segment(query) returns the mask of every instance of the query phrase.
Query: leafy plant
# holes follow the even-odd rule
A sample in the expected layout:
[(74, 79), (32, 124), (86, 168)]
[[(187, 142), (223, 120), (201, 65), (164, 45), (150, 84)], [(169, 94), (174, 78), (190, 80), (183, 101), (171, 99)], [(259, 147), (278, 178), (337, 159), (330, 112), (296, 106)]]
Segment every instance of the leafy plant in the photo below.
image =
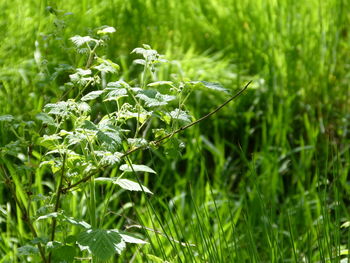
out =
[[(139, 173), (157, 173), (138, 159), (131, 160), (131, 154), (142, 149), (155, 148), (169, 141), (172, 149), (180, 149), (183, 143), (175, 138), (176, 134), (211, 116), (240, 94), (244, 89), (209, 114), (195, 121), (186, 108), (186, 101), (193, 90), (200, 88), (228, 92), (218, 84), (198, 81), (188, 81), (175, 77), (171, 80), (158, 79), (158, 65), (164, 63), (170, 63), (148, 45), (134, 49), (132, 53), (140, 57), (133, 62), (141, 68), (139, 78), (129, 83), (118, 77), (120, 67), (112, 61), (103, 57), (98, 54), (99, 47), (105, 45), (108, 35), (116, 31), (111, 27), (103, 27), (98, 30), (95, 38), (88, 36), (75, 36), (70, 39), (79, 53), (86, 57), (85, 68), (77, 68), (69, 75), (70, 81), (64, 85), (67, 89), (61, 99), (72, 93), (77, 94), (75, 98), (47, 104), (37, 118), (43, 125), (39, 135), (32, 136), (32, 147), (45, 148), (43, 155), (38, 154), (40, 162), (35, 173), (44, 173), (54, 178), (54, 185), (50, 185), (50, 189), (42, 194), (31, 184), (27, 192), (18, 190), (19, 183), (12, 179), (3, 166), (4, 176), (19, 209), (32, 234), (32, 238), (28, 243), (18, 249), (19, 255), (34, 257), (39, 254), (43, 262), (72, 262), (77, 255), (81, 256), (87, 253), (93, 261), (107, 261), (115, 254), (119, 254), (126, 248), (126, 243), (143, 244), (147, 242), (131, 233), (124, 232), (119, 229), (107, 229), (103, 227), (110, 196), (116, 187), (129, 191), (137, 191), (149, 195), (153, 194), (151, 190), (143, 185)], [(88, 212), (77, 213), (67, 205), (63, 207), (74, 195), (83, 200)], [(97, 199), (97, 192), (109, 183), (115, 186), (110, 188), (105, 197)], [(0, 121), (11, 122), (15, 119), (11, 116), (1, 116)], [(102, 200), (102, 209), (98, 206)]]

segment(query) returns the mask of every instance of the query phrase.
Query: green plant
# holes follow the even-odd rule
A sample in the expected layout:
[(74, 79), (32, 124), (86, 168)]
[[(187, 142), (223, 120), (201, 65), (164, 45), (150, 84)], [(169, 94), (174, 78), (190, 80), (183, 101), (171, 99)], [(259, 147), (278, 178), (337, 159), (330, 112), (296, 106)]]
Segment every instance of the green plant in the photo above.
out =
[[(171, 81), (158, 78), (157, 65), (163, 63), (170, 63), (148, 45), (134, 49), (131, 53), (143, 56), (133, 61), (142, 67), (139, 78), (131, 83), (126, 82), (118, 77), (119, 66), (111, 60), (101, 57), (98, 53), (99, 47), (105, 45), (108, 35), (115, 32), (114, 27), (103, 27), (98, 30), (95, 38), (88, 36), (75, 36), (71, 38), (78, 52), (86, 58), (85, 68), (77, 68), (74, 73), (69, 75), (70, 81), (65, 84), (66, 89), (61, 99), (74, 93), (75, 98), (47, 104), (36, 117), (42, 124), (40, 132), (29, 134), (29, 143), (25, 139), (28, 135), (18, 135), (19, 140), (31, 147), (28, 158), (36, 157), (39, 161), (38, 166), (30, 172), (29, 184), (23, 190), (22, 183), (11, 169), (14, 164), (6, 159), (7, 152), (3, 153), (2, 171), (4, 179), (13, 197), (22, 221), (26, 224), (32, 235), (24, 234), (26, 226), (20, 231), (21, 238), (30, 239), (28, 243), (18, 248), (18, 255), (31, 257), (36, 260), (40, 255), (42, 262), (73, 262), (74, 257), (88, 255), (94, 261), (107, 261), (116, 253), (120, 254), (125, 248), (127, 243), (147, 244), (138, 234), (125, 232), (115, 228), (104, 228), (106, 215), (113, 193), (118, 188), (128, 191), (138, 191), (149, 195), (154, 194), (142, 182), (139, 173), (156, 173), (153, 169), (143, 163), (137, 158), (133, 161), (130, 154), (146, 148), (156, 148), (168, 142), (165, 146), (167, 154), (174, 154), (183, 148), (183, 143), (176, 138), (176, 134), (211, 116), (244, 91), (242, 90), (212, 112), (195, 121), (186, 108), (186, 101), (193, 90), (201, 87), (222, 92), (227, 91), (218, 84), (201, 81), (188, 81), (175, 76)], [(88, 211), (76, 211), (74, 206), (69, 207), (70, 199), (80, 199)], [(40, 184), (41, 178), (53, 176), (47, 190)], [(11, 116), (2, 116), (3, 121), (11, 122), (15, 119)], [(22, 166), (28, 167), (29, 162)], [(13, 128), (13, 133), (18, 134)]]

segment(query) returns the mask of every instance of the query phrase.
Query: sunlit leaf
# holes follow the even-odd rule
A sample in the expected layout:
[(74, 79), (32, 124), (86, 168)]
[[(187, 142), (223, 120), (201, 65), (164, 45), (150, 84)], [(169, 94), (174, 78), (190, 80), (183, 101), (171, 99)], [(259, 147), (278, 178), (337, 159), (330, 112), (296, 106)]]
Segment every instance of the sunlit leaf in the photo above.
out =
[(115, 63), (110, 60), (106, 59), (102, 59), (100, 58), (98, 59), (99, 65), (93, 67), (96, 69), (101, 72), (108, 73), (115, 73), (120, 69), (119, 65)]
[(83, 101), (87, 101), (92, 100), (97, 98), (102, 94), (104, 93), (104, 90), (96, 90), (98, 91), (93, 91), (87, 94), (80, 99)]
[(103, 35), (115, 33), (116, 31), (117, 30), (113, 27), (107, 26), (109, 27), (106, 27), (102, 29), (97, 31), (97, 34)]
[(133, 172), (133, 169), (136, 172), (147, 172), (156, 174), (156, 172), (151, 168), (145, 165), (140, 165), (132, 164), (132, 168), (127, 164), (122, 164), (119, 169), (126, 172)]
[(145, 102), (146, 106), (151, 107), (167, 105), (168, 103), (169, 102), (176, 99), (176, 97), (174, 96), (169, 95), (165, 94), (162, 94), (158, 92), (150, 90), (144, 90), (146, 91), (142, 91), (142, 93), (137, 94), (136, 97), (139, 98)]
[(76, 218), (64, 216), (63, 219), (63, 221), (65, 221), (76, 226), (82, 227), (86, 229), (90, 229), (91, 227), (88, 223), (82, 220), (74, 219)]
[(114, 183), (119, 185), (122, 188), (126, 190), (133, 191), (143, 191), (147, 193), (153, 194), (148, 188), (144, 186), (139, 184), (139, 183), (126, 179), (119, 179), (114, 182)]
[(95, 256), (99, 259), (105, 261), (109, 259), (116, 253), (120, 254), (125, 248), (125, 242), (117, 230), (90, 229), (83, 232), (78, 235), (77, 243), (80, 245), (80, 249), (86, 249)]
[(105, 101), (117, 100), (122, 97), (126, 97), (127, 95), (127, 90), (124, 88), (120, 88), (118, 89), (114, 89), (107, 93), (104, 100)]
[(179, 109), (176, 109), (170, 112), (170, 117), (175, 120), (179, 120), (184, 122), (187, 123), (191, 122), (191, 117), (188, 113), (184, 111)]
[(208, 88), (208, 89), (218, 91), (227, 93), (228, 92), (227, 89), (223, 88), (221, 84), (217, 83), (208, 82), (204, 81), (191, 81), (190, 83), (195, 85), (196, 86)]
[(51, 218), (55, 218), (60, 214), (57, 212), (53, 212), (39, 217), (38, 216), (37, 221), (46, 219)]
[(173, 82), (171, 81), (156, 81), (158, 82), (153, 82), (148, 84), (147, 86), (150, 87), (155, 87), (164, 85), (173, 86)]
[(146, 244), (149, 243), (145, 241), (140, 239), (133, 236), (129, 233), (124, 232), (120, 232), (120, 234), (123, 239), (126, 243), (141, 244)]
[(82, 37), (82, 36), (77, 35), (75, 36), (70, 38), (70, 39), (74, 44), (75, 45), (78, 47), (79, 47), (90, 42), (91, 41), (97, 41), (97, 40), (90, 37), (91, 36), (86, 36)]

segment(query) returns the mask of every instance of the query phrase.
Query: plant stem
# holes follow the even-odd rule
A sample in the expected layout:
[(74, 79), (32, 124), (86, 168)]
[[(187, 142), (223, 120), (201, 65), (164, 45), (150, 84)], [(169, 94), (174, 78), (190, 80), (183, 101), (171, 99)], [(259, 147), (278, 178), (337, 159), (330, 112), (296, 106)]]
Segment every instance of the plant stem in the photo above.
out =
[(96, 220), (96, 208), (95, 191), (95, 185), (94, 178), (92, 177), (90, 177), (90, 211), (91, 225), (94, 229), (95, 228), (97, 227)]
[[(63, 180), (65, 171), (66, 155), (65, 153), (63, 156), (63, 162), (62, 166), (61, 175), (59, 178), (58, 185), (56, 192), (56, 200), (54, 210), (54, 212), (57, 212), (59, 208), (59, 204), (60, 198), (62, 192), (61, 189), (63, 184)], [(58, 220), (54, 217), (52, 218), (51, 235), (51, 241), (54, 241), (55, 236), (55, 232), (57, 221)], [(52, 252), (50, 252), (49, 255), (48, 262), (50, 263), (51, 261)]]

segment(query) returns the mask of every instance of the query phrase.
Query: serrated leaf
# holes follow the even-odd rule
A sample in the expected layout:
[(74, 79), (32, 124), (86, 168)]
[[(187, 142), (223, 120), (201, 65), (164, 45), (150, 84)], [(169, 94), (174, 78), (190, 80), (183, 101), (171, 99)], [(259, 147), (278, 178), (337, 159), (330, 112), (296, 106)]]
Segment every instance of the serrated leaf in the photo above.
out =
[(118, 152), (110, 153), (112, 152), (104, 151), (94, 151), (94, 152), (97, 156), (101, 158), (100, 162), (101, 162), (102, 165), (112, 165), (116, 164), (120, 162), (120, 158), (123, 154)]
[(115, 181), (114, 180), (114, 184), (117, 184), (122, 188), (126, 190), (133, 191), (143, 191), (147, 193), (153, 194), (148, 188), (144, 186), (139, 184), (139, 183), (126, 179), (119, 179)]
[(42, 121), (42, 123), (48, 125), (53, 126), (57, 126), (57, 125), (52, 117), (47, 114), (42, 112), (43, 113), (39, 113), (36, 115), (36, 119)]
[(122, 80), (118, 80), (120, 81), (110, 82), (108, 83), (106, 89), (112, 89), (119, 88), (123, 87), (128, 88), (130, 87), (129, 84)]
[(144, 90), (146, 91), (142, 91), (142, 93), (137, 94), (136, 97), (139, 98), (145, 102), (146, 106), (151, 107), (167, 105), (168, 103), (169, 102), (176, 99), (176, 97), (174, 96), (169, 95), (165, 94), (161, 94), (161, 93), (150, 90)]
[(98, 61), (100, 64), (96, 66), (93, 67), (101, 72), (110, 73), (115, 73), (120, 69), (119, 65), (115, 63), (110, 60), (106, 59), (98, 59)]
[(86, 113), (90, 112), (91, 108), (90, 107), (87, 103), (83, 102), (79, 103), (77, 103), (77, 110), (81, 112), (81, 113), (88, 114)]
[(95, 78), (91, 77), (91, 71), (90, 69), (86, 70), (78, 68), (76, 69), (76, 73), (69, 75), (71, 81), (74, 83), (81, 85), (86, 85), (89, 81), (93, 81), (94, 79)]
[(52, 251), (52, 258), (54, 263), (67, 263), (74, 262), (74, 258), (76, 254), (76, 251), (74, 247), (72, 246), (64, 245)]
[(127, 90), (124, 88), (120, 88), (118, 89), (114, 89), (106, 94), (104, 101), (118, 100), (118, 99), (122, 97), (126, 97), (127, 95)]
[(19, 247), (17, 251), (18, 255), (21, 256), (25, 256), (32, 255), (40, 253), (39, 252), (38, 248), (33, 246), (28, 245), (24, 245), (26, 246)]
[(117, 230), (90, 229), (83, 232), (78, 235), (77, 243), (79, 244), (81, 249), (88, 249), (90, 253), (91, 253), (98, 258), (105, 261), (109, 259), (116, 253), (120, 254), (125, 248), (125, 243), (123, 239)]
[(98, 139), (103, 143), (109, 144), (113, 144), (120, 145), (121, 143), (121, 138), (118, 131), (113, 132), (107, 131), (99, 131), (97, 134)]
[(83, 101), (87, 101), (92, 100), (97, 98), (102, 94), (104, 93), (104, 90), (96, 90), (98, 91), (93, 91), (87, 94), (80, 99)]
[(208, 88), (208, 89), (222, 92), (228, 93), (227, 89), (223, 88), (223, 86), (221, 84), (217, 83), (208, 82), (204, 81), (192, 81), (189, 83), (196, 85), (202, 86)]
[(70, 39), (74, 44), (75, 45), (78, 47), (79, 47), (90, 42), (90, 41), (94, 41), (96, 42), (97, 40), (90, 37), (91, 36), (86, 36), (82, 37), (82, 36), (77, 35), (70, 38)]
[(148, 141), (143, 138), (128, 138), (127, 140), (129, 145), (132, 147), (141, 147), (146, 146), (148, 145)]
[(191, 122), (190, 117), (191, 119), (190, 115), (188, 115), (185, 111), (178, 109), (176, 109), (170, 112), (170, 117), (173, 119), (182, 121), (186, 123), (187, 123)]
[(88, 120), (84, 120), (83, 125), (82, 123), (82, 128), (89, 130), (97, 131), (98, 129), (94, 123)]
[(156, 174), (156, 172), (151, 168), (145, 165), (140, 165), (132, 164), (132, 168), (127, 164), (122, 164), (119, 169), (122, 171), (129, 172), (133, 172), (133, 169), (136, 172), (145, 172), (152, 173)]

